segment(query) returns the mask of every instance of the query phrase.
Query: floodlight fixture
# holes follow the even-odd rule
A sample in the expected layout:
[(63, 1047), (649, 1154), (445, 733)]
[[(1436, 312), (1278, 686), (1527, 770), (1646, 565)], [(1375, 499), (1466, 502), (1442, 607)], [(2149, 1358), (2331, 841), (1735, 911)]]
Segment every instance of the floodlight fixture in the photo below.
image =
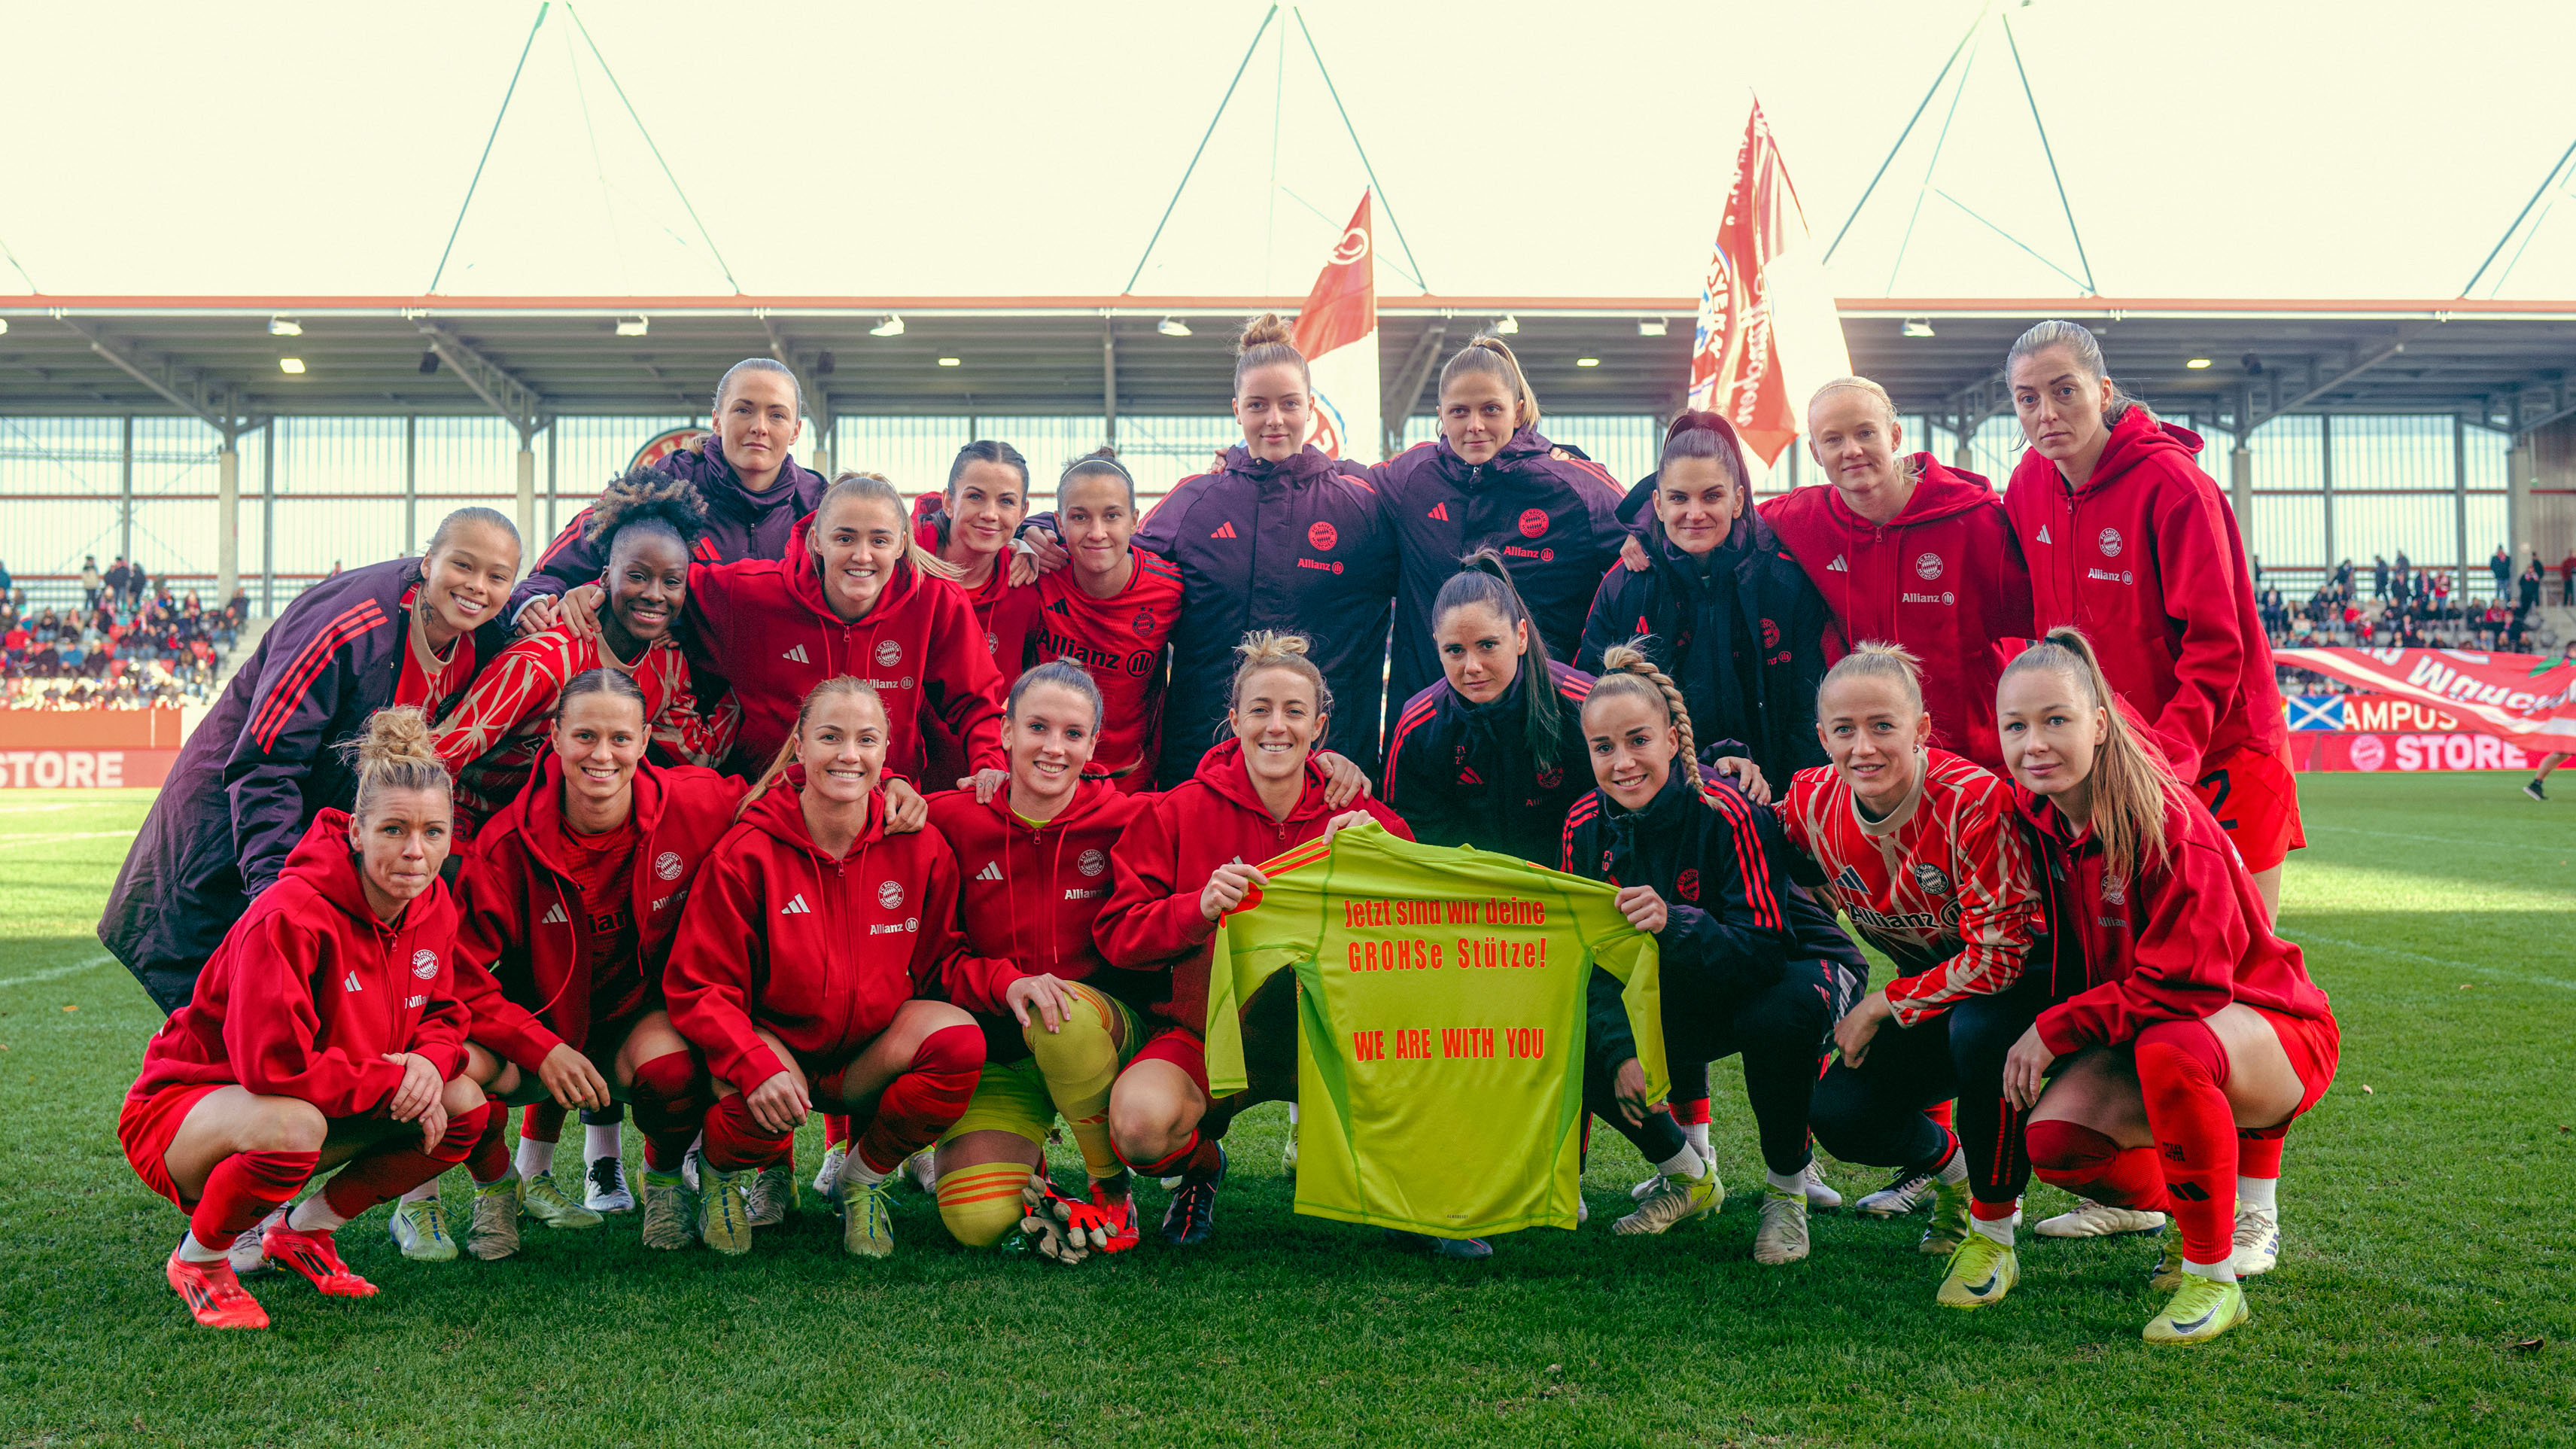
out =
[(1929, 317), (1908, 317), (1902, 322), (1901, 335), (1907, 338), (1930, 338), (1936, 335)]
[(1188, 325), (1177, 317), (1165, 316), (1158, 324), (1156, 329), (1160, 334), (1168, 337), (1183, 338), (1191, 336), (1192, 332)]
[(869, 335), (880, 338), (891, 338), (903, 335), (907, 329), (903, 320), (898, 314), (889, 314), (875, 326), (869, 329)]
[(615, 335), (622, 337), (642, 337), (648, 335), (649, 325), (649, 318), (640, 314), (618, 319), (614, 327)]
[(289, 375), (303, 375), (306, 371), (306, 363), (299, 357), (290, 357), (279, 358), (279, 366), (282, 372)]
[(268, 321), (268, 330), (271, 336), (286, 337), (296, 337), (302, 334), (301, 322), (284, 315), (275, 315)]

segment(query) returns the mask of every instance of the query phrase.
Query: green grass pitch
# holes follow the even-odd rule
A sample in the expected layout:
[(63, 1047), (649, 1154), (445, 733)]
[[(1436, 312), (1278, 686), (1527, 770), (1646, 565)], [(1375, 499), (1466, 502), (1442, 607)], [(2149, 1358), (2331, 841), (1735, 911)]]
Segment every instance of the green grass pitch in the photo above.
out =
[[(1487, 1264), (1444, 1264), (1391, 1252), (1374, 1233), (1294, 1216), (1279, 1166), (1284, 1110), (1266, 1106), (1242, 1122), (1214, 1243), (1183, 1255), (1158, 1244), (1074, 1270), (955, 1249), (924, 1197), (905, 1198), (894, 1260), (843, 1259), (833, 1219), (811, 1201), (742, 1260), (642, 1251), (630, 1217), (585, 1234), (531, 1228), (522, 1255), (503, 1264), (403, 1262), (374, 1212), (342, 1233), (349, 1259), (384, 1290), (371, 1302), (325, 1301), (294, 1280), (255, 1283), (278, 1326), (261, 1335), (199, 1331), (159, 1279), (180, 1218), (133, 1180), (112, 1136), (116, 1108), (157, 1015), (91, 935), (102, 898), (148, 799), (145, 791), (0, 795), (0, 1365), (0, 1443), (540, 1445), (1316, 1444), (1679, 1445), (2518, 1445), (2576, 1442), (2576, 874), (2576, 802), (2531, 805), (2505, 775), (2303, 777), (2311, 846), (2288, 869), (2284, 923), (2335, 1000), (2345, 1036), (2339, 1083), (2288, 1140), (2283, 1266), (2251, 1284), (2252, 1322), (2211, 1347), (2148, 1352), (2137, 1331), (2159, 1303), (2143, 1283), (2150, 1243), (2023, 1241), (2024, 1278), (2008, 1304), (1967, 1315), (1934, 1306), (1938, 1262), (1914, 1251), (1920, 1224), (1819, 1214), (1813, 1259), (1783, 1270), (1749, 1261), (1756, 1194), (1663, 1239), (1615, 1239), (1606, 1228), (1642, 1167), (1615, 1134), (1596, 1139), (1588, 1229), (1507, 1237)], [(1739, 1080), (1720, 1073), (1716, 1133), (1724, 1174), (1742, 1190), (1760, 1181)], [(1828, 1165), (1847, 1196), (1876, 1185), (1879, 1172)], [(2029, 1219), (2062, 1209), (2064, 1194), (2037, 1188)]]

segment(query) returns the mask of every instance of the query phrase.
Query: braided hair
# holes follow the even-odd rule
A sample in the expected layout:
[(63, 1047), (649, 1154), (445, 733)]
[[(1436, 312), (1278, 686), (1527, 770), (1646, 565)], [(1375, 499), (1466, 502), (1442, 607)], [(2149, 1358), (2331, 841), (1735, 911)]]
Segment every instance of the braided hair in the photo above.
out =
[(1681, 690), (1665, 671), (1658, 669), (1643, 648), (1644, 636), (1608, 648), (1603, 655), (1601, 672), (1585, 701), (1586, 712), (1598, 702), (1625, 695), (1638, 697), (1662, 706), (1678, 735), (1678, 748), (1672, 768), (1689, 772), (1702, 801), (1714, 808), (1718, 789), (1698, 773), (1697, 750), (1693, 728)]

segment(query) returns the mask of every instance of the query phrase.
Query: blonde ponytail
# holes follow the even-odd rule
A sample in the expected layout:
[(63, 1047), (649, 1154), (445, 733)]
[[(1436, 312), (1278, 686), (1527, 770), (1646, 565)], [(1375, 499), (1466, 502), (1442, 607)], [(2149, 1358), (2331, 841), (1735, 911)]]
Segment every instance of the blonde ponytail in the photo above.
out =
[[(1234, 650), (1239, 660), (1228, 689), (1228, 711), (1238, 710), (1245, 684), (1258, 673), (1281, 668), (1307, 680), (1315, 691), (1317, 716), (1330, 717), (1334, 703), (1332, 692), (1319, 669), (1309, 657), (1309, 641), (1304, 635), (1290, 632), (1262, 630), (1247, 632)], [(1220, 738), (1231, 728), (1228, 722), (1220, 721), (1216, 731)], [(1322, 748), (1322, 737), (1317, 738), (1316, 748)]]
[(352, 815), (363, 823), (376, 800), (386, 791), (433, 790), (452, 799), (452, 779), (435, 752), (433, 731), (423, 711), (413, 706), (392, 706), (377, 710), (369, 717), (363, 734), (339, 746), (358, 776)]
[(2050, 670), (2073, 684), (2107, 719), (2106, 731), (2086, 781), (2091, 790), (2090, 825), (2103, 850), (2108, 871), (2118, 879), (2132, 880), (2142, 862), (2162, 867), (2170, 859), (2171, 843), (2166, 830), (2166, 811), (2172, 807), (2198, 808), (2154, 741), (2135, 725), (2105, 677), (2090, 641), (2079, 629), (2060, 625), (2015, 658), (2002, 677), (2031, 670)]
[(1655, 666), (1643, 647), (1645, 635), (1611, 647), (1604, 651), (1601, 671), (1586, 699), (1586, 707), (1605, 699), (1629, 694), (1662, 706), (1678, 733), (1678, 750), (1672, 769), (1687, 772), (1702, 801), (1714, 808), (1717, 791), (1699, 772), (1694, 731), (1681, 690), (1667, 674)]
[(1475, 338), (1444, 364), (1438, 382), (1438, 394), (1444, 395), (1455, 380), (1467, 375), (1482, 375), (1496, 377), (1514, 397), (1517, 403), (1515, 427), (1534, 427), (1541, 417), (1540, 406), (1521, 366), (1509, 346), (1497, 337), (1486, 335)]
[(1921, 660), (1902, 645), (1867, 639), (1853, 645), (1850, 652), (1830, 668), (1818, 685), (1819, 701), (1825, 690), (1838, 681), (1864, 678), (1893, 683), (1912, 708), (1920, 714), (1925, 708), (1921, 680)]

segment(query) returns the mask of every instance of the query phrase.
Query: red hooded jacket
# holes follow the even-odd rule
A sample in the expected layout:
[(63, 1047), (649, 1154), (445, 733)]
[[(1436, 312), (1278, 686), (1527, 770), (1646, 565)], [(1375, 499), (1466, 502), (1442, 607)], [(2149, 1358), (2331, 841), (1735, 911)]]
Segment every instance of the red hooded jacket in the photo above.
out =
[[(1856, 513), (1833, 486), (1802, 487), (1758, 508), (1832, 610), (1844, 640), (1905, 644), (1924, 664), (1923, 690), (1936, 745), (1993, 770), (2002, 769), (1995, 719), (1995, 690), (2005, 663), (2002, 641), (2031, 636), (2030, 581), (2002, 502), (1983, 477), (1946, 467), (1927, 452), (1909, 459), (1921, 476), (1905, 509), (1890, 524), (1877, 525)], [(1828, 662), (1848, 651), (1828, 635)]]
[(956, 927), (957, 873), (948, 843), (936, 830), (887, 835), (882, 793), (869, 796), (866, 825), (846, 856), (832, 858), (812, 839), (801, 810), (802, 771), (790, 770), (723, 836), (693, 886), (664, 974), (665, 999), (676, 1029), (705, 1052), (712, 1073), (747, 1092), (785, 1068), (754, 1032), (755, 1025), (779, 1038), (810, 1068), (844, 1061), (887, 1028), (903, 1001), (917, 997), (941, 998), (980, 1015), (1003, 1013), (1002, 992), (1021, 973), (1007, 961), (973, 957)]
[[(1029, 663), (1039, 626), (1040, 593), (1036, 584), (1013, 586), (1009, 578), (1013, 555), (1006, 549), (983, 586), (964, 590), (1005, 691)], [(962, 746), (937, 714), (925, 711), (921, 719), (925, 740), (925, 786), (946, 788), (970, 773)], [(914, 537), (925, 548), (937, 554), (945, 545), (950, 525), (940, 493), (929, 493), (915, 499), (913, 507)]]
[[(958, 873), (961, 926), (969, 948), (979, 956), (1005, 958), (1026, 974), (1052, 974), (1068, 981), (1092, 980), (1108, 966), (1094, 942), (1093, 924), (1110, 895), (1110, 853), (1130, 823), (1150, 805), (1153, 797), (1125, 793), (1108, 780), (1085, 778), (1060, 814), (1040, 825), (1030, 825), (1010, 811), (1007, 787), (980, 805), (971, 791), (943, 791), (927, 796), (931, 825), (948, 841)], [(1130, 985), (1112, 973), (1095, 984), (1116, 992)]]
[(742, 711), (731, 772), (757, 776), (793, 732), (799, 705), (813, 686), (836, 676), (855, 676), (877, 690), (889, 718), (888, 774), (919, 780), (925, 755), (918, 717), (925, 709), (936, 713), (963, 743), (969, 769), (1004, 766), (999, 737), (1004, 687), (965, 593), (950, 581), (922, 576), (909, 562), (901, 562), (866, 619), (846, 624), (829, 609), (808, 540), (811, 515), (794, 524), (784, 560), (753, 559), (690, 568), (686, 608), (710, 655), (721, 661)]
[(2035, 1023), (2047, 1046), (2061, 1057), (2084, 1046), (2125, 1044), (2158, 1020), (2202, 1020), (2236, 1000), (2294, 1017), (2314, 1020), (2329, 1015), (2328, 998), (2307, 975), (2299, 947), (2274, 935), (2251, 875), (2216, 821), (2193, 801), (2167, 799), (2164, 818), (2170, 854), (2162, 864), (2143, 860), (2133, 882), (2111, 877), (2091, 827), (2075, 828), (2047, 801), (2016, 786), (2015, 806), (2033, 828), (2047, 869), (2064, 884), (2051, 934), (2080, 945), (2090, 988), (2042, 1012)]
[[(1169, 973), (1169, 985), (1150, 1012), (1192, 1032), (1204, 1033), (1211, 941), (1217, 928), (1199, 910), (1199, 894), (1216, 867), (1236, 861), (1257, 865), (1321, 835), (1327, 822), (1341, 812), (1324, 803), (1325, 772), (1309, 758), (1301, 794), (1285, 820), (1275, 819), (1259, 798), (1244, 763), (1241, 742), (1228, 738), (1205, 753), (1192, 779), (1148, 801), (1110, 854), (1114, 885), (1095, 925), (1100, 953), (1110, 965), (1130, 971)], [(1414, 837), (1399, 816), (1374, 797), (1362, 796), (1347, 808), (1362, 809), (1407, 841)]]
[(347, 836), (349, 815), (325, 808), (294, 847), (274, 884), (251, 902), (196, 979), (192, 1000), (169, 1018), (148, 1045), (131, 1098), (173, 1086), (238, 1084), (257, 1094), (298, 1098), (333, 1118), (363, 1116), (382, 1106), (401, 1083), (405, 1069), (382, 1054), (417, 1052), (449, 1078), (462, 1066), (470, 1012), (458, 998), (452, 973), (457, 914), (444, 884), (434, 879), (391, 926), (380, 921), (368, 905)]
[(2287, 748), (2286, 730), (2268, 639), (2262, 627), (2236, 519), (2214, 482), (2194, 464), (2202, 439), (2133, 405), (2112, 428), (2104, 452), (2085, 486), (2071, 491), (2053, 463), (2030, 449), (2015, 468), (2004, 498), (2018, 544), (2028, 560), (2036, 630), (2073, 623), (2092, 640), (2110, 684), (2148, 724), (2178, 777), (2197, 781), (2209, 760), (2243, 744), (2274, 755)]
[[(592, 1004), (611, 983), (592, 981), (589, 969), (591, 924), (579, 880), (568, 862), (562, 806), (562, 762), (551, 750), (542, 757), (527, 789), (482, 827), (458, 879), (457, 991), (473, 1011), (472, 1037), (531, 1072), (556, 1045), (568, 1042), (581, 1049), (589, 1037)], [(664, 969), (691, 885), (711, 848), (729, 830), (747, 782), (697, 767), (659, 768), (640, 764), (633, 781), (633, 822), (639, 833), (632, 859), (631, 906), (638, 946), (629, 998), (647, 1004), (659, 999)]]

